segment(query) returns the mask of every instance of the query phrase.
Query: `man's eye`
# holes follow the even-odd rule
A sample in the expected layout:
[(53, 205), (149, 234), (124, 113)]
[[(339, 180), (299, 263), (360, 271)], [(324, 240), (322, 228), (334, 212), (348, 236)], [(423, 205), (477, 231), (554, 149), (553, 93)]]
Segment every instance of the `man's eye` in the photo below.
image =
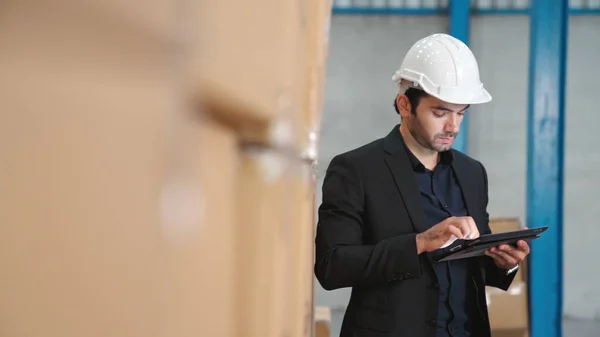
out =
[(444, 112), (438, 111), (434, 111), (433, 114), (437, 117), (443, 117), (447, 114)]

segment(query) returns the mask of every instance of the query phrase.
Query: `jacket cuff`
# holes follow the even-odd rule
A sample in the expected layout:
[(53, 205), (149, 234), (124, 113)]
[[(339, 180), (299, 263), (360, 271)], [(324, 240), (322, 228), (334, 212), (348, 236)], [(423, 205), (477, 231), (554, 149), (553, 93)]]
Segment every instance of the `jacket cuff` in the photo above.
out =
[(393, 257), (392, 269), (388, 279), (389, 282), (399, 281), (421, 277), (421, 269), (419, 256), (417, 253), (416, 234), (408, 234), (389, 239), (388, 245), (390, 246), (389, 252)]

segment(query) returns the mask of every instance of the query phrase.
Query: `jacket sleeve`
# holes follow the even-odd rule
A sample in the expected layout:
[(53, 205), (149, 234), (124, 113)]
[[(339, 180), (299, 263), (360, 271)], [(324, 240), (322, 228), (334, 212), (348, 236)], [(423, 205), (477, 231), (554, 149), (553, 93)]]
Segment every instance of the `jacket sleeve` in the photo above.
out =
[(363, 231), (370, 225), (364, 222), (364, 193), (361, 180), (356, 170), (352, 168), (351, 164), (341, 156), (336, 156), (331, 162), (327, 170), (322, 189), (322, 202), (318, 211), (318, 220), (315, 243), (316, 247), (315, 275), (325, 290), (332, 290), (347, 287), (381, 284), (394, 281), (420, 277), (421, 273), (416, 244), (416, 233), (394, 237), (384, 240), (372, 245), (363, 244)]
[[(501, 268), (497, 267), (493, 259), (488, 256), (483, 256), (486, 277), (485, 282), (486, 285), (498, 288), (506, 291), (510, 286), (517, 272), (507, 275), (507, 271)], [(480, 163), (483, 174), (484, 182), (484, 196), (485, 218), (485, 230), (483, 234), (492, 234), (491, 230), (489, 226), (489, 214), (487, 211), (487, 206), (489, 201), (488, 186), (488, 180), (487, 173), (484, 166)]]

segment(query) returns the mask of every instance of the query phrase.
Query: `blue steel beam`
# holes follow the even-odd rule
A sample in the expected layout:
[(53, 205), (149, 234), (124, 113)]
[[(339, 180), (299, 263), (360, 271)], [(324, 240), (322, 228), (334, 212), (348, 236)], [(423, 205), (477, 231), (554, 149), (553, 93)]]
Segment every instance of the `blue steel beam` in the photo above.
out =
[(531, 337), (562, 337), (563, 287), (563, 195), (564, 173), (564, 142), (566, 63), (568, 12), (568, 0), (533, 0), (530, 12), (530, 43), (528, 129), (527, 202), (527, 223), (529, 227), (549, 226), (548, 230), (540, 239), (533, 241), (529, 267), (529, 282)]
[[(471, 4), (470, 0), (454, 0), (449, 2), (449, 34), (462, 41), (466, 44), (469, 45)], [(467, 153), (468, 118), (469, 113), (466, 112), (462, 121), (461, 130), (455, 140), (453, 146), (453, 148), (464, 153)]]
[(380, 8), (372, 7), (333, 7), (332, 14), (342, 14), (371, 15), (442, 15), (446, 13), (445, 9), (439, 8), (417, 8), (395, 7), (384, 7)]
[[(337, 15), (341, 14), (352, 15), (413, 15), (417, 16), (424, 15), (448, 15), (448, 10), (444, 8), (435, 8), (431, 7), (423, 8), (391, 7), (365, 7), (361, 6), (345, 7), (338, 7), (334, 6), (332, 9), (332, 14)], [(510, 9), (512, 8), (472, 8), (471, 15), (480, 16), (500, 16), (529, 15), (531, 10), (527, 8)], [(568, 15), (575, 16), (600, 16), (600, 8), (571, 8)]]

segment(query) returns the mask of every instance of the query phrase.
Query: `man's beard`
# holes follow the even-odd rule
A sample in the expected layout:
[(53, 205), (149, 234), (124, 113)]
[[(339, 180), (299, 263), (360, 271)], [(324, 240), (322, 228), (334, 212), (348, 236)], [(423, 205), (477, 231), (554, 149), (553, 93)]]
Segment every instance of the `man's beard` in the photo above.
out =
[[(408, 126), (409, 131), (414, 139), (418, 143), (422, 146), (430, 150), (438, 152), (442, 152), (450, 149), (442, 146), (435, 146), (433, 141), (429, 140), (426, 135), (420, 122), (414, 114), (409, 123), (408, 122)], [(439, 133), (435, 135), (433, 139), (448, 138), (453, 138), (454, 140), (458, 132), (449, 132), (445, 133)], [(452, 142), (447, 146), (451, 147)]]

